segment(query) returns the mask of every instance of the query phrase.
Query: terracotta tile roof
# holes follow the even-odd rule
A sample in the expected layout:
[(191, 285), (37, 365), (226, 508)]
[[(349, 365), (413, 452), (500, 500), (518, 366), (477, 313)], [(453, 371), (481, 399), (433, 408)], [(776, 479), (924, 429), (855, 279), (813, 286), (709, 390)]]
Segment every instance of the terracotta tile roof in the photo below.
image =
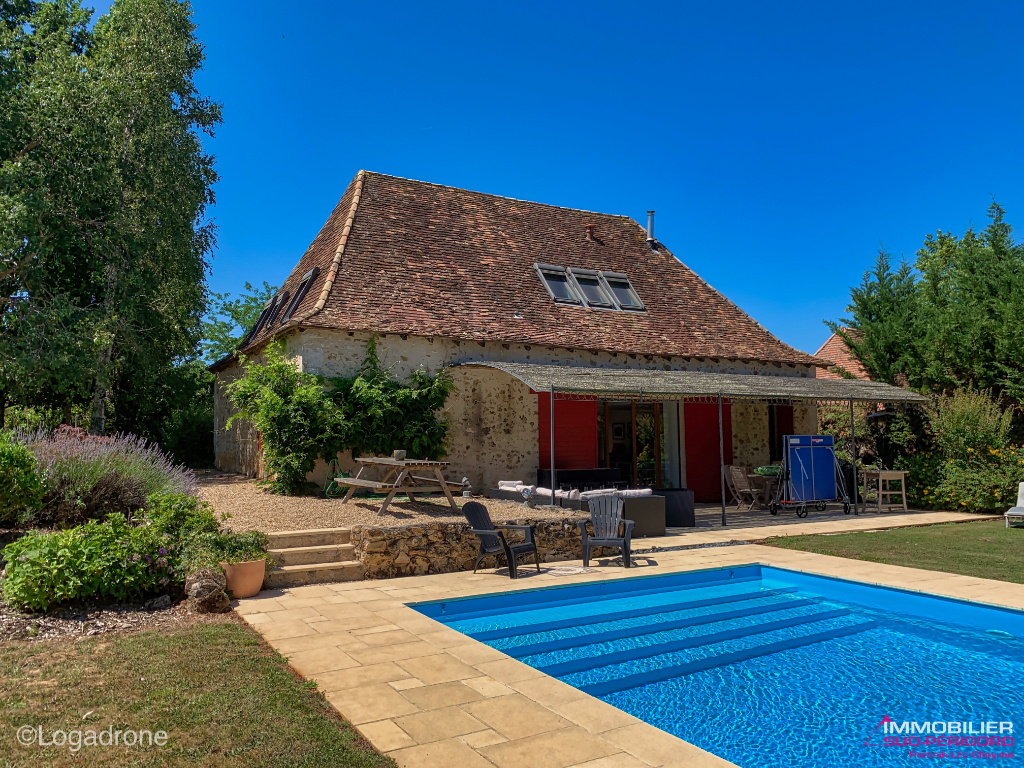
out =
[[(662, 243), (653, 251), (646, 243), (646, 230), (629, 217), (575, 210), (361, 171), (349, 186), (336, 208), (281, 288), (293, 295), (303, 275), (316, 266), (320, 271), (290, 323), (263, 330), (246, 345), (251, 351), (279, 332), (300, 322), (303, 326), (600, 350), (624, 353), (736, 359), (812, 365), (824, 363), (781, 342), (674, 257)], [(532, 266), (539, 263), (626, 273), (646, 307), (646, 312), (605, 311), (554, 304)], [(593, 224), (594, 241), (586, 239), (587, 224)]]
[[(857, 379), (871, 380), (860, 363), (850, 352), (841, 338), (833, 333), (814, 355), (830, 362), (832, 366), (837, 366), (852, 374)], [(825, 368), (821, 368), (816, 374), (817, 378), (838, 379), (843, 377)]]

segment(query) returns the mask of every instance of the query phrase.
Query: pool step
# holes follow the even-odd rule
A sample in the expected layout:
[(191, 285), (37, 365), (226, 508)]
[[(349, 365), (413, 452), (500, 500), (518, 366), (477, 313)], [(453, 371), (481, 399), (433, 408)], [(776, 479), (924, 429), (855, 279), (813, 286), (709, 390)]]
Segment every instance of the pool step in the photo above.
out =
[(687, 617), (635, 627), (630, 627), (602, 632), (556, 639), (525, 645), (499, 648), (506, 654), (517, 658), (560, 650), (598, 644), (688, 627), (777, 612), (794, 608), (817, 605), (819, 601), (811, 599), (796, 599), (729, 611)]
[(878, 626), (876, 621), (868, 621), (855, 624), (837, 627), (821, 632), (810, 634), (698, 659), (682, 664), (630, 675), (611, 680), (574, 687), (592, 696), (601, 696), (679, 677), (718, 667), (726, 666), (740, 662), (863, 632)]
[(650, 606), (617, 612), (580, 616), (547, 622), (466, 633), (478, 641), (485, 641), (521, 635), (526, 632), (533, 634), (560, 629), (660, 614), (703, 607), (733, 603), (797, 592), (796, 586), (777, 589), (764, 590)]
[(852, 612), (847, 609), (838, 609), (782, 619), (721, 631), (716, 633), (685, 638), (664, 643), (610, 652), (546, 666), (536, 666), (537, 669), (551, 676), (559, 676), (651, 657), (714, 644), (730, 640), (753, 636), (781, 629), (820, 622), (848, 615)]
[[(627, 592), (619, 591), (601, 592), (588, 596), (584, 599), (577, 597), (558, 600), (545, 600), (541, 607), (535, 602), (529, 602), (518, 605), (474, 610), (467, 609), (457, 601), (440, 605), (440, 615), (430, 614), (432, 618), (442, 622), (449, 623), (494, 616), (508, 616), (520, 613), (528, 613), (537, 611), (539, 607), (544, 610), (568, 606), (577, 606), (584, 604), (593, 607), (607, 606), (608, 603), (620, 602), (626, 604), (634, 603), (641, 599), (652, 595), (665, 594), (674, 595), (689, 592), (697, 592), (712, 588), (733, 587), (746, 583), (760, 584), (760, 576), (747, 576), (733, 577), (671, 587), (660, 586), (647, 588), (634, 588)], [(617, 586), (616, 583), (595, 585), (601, 588)]]

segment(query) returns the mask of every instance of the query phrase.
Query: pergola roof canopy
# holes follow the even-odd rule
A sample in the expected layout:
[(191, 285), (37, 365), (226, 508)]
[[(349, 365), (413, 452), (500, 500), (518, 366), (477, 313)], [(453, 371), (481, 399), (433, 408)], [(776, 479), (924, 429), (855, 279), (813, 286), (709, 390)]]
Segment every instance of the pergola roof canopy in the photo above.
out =
[(730, 400), (842, 401), (856, 401), (878, 403), (925, 402), (927, 398), (915, 392), (879, 382), (857, 379), (821, 379), (782, 375), (730, 374), (664, 370), (600, 368), (486, 361), (462, 363), (461, 367), (485, 367), (504, 371), (536, 391), (554, 391), (558, 393), (626, 400), (644, 398), (655, 400), (672, 400), (721, 396)]

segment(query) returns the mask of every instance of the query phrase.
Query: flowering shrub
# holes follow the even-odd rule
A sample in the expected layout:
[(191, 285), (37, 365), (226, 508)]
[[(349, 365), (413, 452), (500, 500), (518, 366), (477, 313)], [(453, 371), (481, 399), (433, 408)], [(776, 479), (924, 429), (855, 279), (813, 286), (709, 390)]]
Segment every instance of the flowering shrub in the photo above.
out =
[(113, 512), (130, 518), (145, 505), (147, 498), (155, 494), (196, 494), (196, 482), (192, 471), (175, 463), (155, 445), (137, 436), (122, 434), (105, 437), (89, 435), (79, 428), (63, 427), (53, 432), (40, 431), (16, 433), (14, 438), (35, 456), (38, 473), (44, 492), (40, 521), (62, 525), (72, 524), (87, 519), (101, 519)]
[(948, 458), (943, 466), (942, 479), (935, 492), (939, 499), (938, 505), (948, 509), (955, 508), (970, 512), (993, 511), (1003, 512), (1016, 504), (1018, 484), (1024, 480), (1024, 447), (1008, 447), (1000, 449), (991, 448), (980, 451), (968, 449), (966, 458)]
[(37, 471), (35, 458), (25, 447), (11, 439), (11, 435), (6, 432), (0, 432), (0, 526), (20, 523), (27, 519), (41, 506), (43, 488)]

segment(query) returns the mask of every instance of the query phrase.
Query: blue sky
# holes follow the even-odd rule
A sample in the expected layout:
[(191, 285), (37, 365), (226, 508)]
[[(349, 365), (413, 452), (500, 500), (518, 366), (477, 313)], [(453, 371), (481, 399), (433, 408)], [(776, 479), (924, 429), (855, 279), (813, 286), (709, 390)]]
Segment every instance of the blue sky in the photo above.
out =
[(195, 17), (209, 57), (199, 87), (224, 105), (225, 123), (208, 146), (218, 156), (217, 219), (220, 241), (212, 263), (211, 289), (236, 292), (245, 280), (281, 284), (359, 168), (547, 203), (629, 215), (643, 222), (647, 208), (657, 209), (656, 234), (680, 259), (784, 341), (812, 353), (829, 335), (821, 321), (843, 315), (850, 286), (858, 282), (880, 246), (912, 258), (927, 232), (982, 227), (993, 196), (1024, 229), (1021, 85), (1024, 65), (1019, 38), (1024, 12), (1020, 2), (688, 2), (344, 3), (310, 0), (303, 4), (195, 0)]

